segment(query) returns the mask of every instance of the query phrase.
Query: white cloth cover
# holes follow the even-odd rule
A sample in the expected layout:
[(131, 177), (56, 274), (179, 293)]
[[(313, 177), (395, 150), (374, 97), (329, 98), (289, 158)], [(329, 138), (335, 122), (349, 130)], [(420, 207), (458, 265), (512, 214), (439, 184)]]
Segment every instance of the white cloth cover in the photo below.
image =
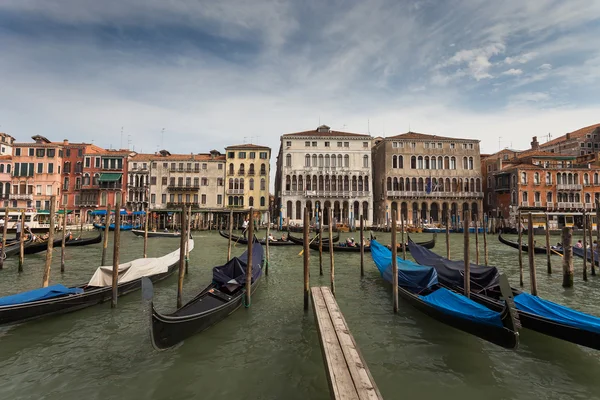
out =
[[(179, 260), (180, 248), (160, 258), (142, 258), (118, 265), (118, 283), (126, 283), (145, 276), (151, 276), (167, 272), (168, 268)], [(112, 266), (100, 266), (87, 284), (90, 286), (100, 287), (112, 285)], [(190, 239), (188, 243), (190, 252), (194, 249), (194, 241)]]

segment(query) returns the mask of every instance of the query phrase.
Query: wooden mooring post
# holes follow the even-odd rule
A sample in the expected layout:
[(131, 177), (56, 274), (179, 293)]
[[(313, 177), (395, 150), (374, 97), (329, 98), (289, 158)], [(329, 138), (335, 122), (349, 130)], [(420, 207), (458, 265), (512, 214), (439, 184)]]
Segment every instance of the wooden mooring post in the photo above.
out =
[(245, 288), (245, 307), (247, 308), (251, 306), (252, 279), (253, 261), (254, 230), (254, 220), (253, 216), (254, 214), (253, 207), (250, 207), (249, 214), (250, 212), (250, 222), (248, 226), (248, 235), (247, 262), (247, 266)]
[(360, 273), (361, 277), (364, 276), (364, 246), (364, 220), (362, 214), (360, 217)]
[[(121, 201), (117, 200), (115, 206), (115, 225), (113, 237), (113, 246), (112, 289), (111, 308), (117, 308), (118, 290), (118, 274), (120, 254), (120, 233), (121, 225), (120, 202)], [(108, 225), (105, 230), (105, 235), (108, 233)]]
[(537, 283), (535, 265), (535, 253), (533, 219), (532, 213), (528, 213), (528, 250), (529, 268), (530, 280), (531, 294), (537, 297)]
[[(52, 195), (50, 201), (50, 205), (49, 226), (47, 246), (45, 264), (42, 287), (48, 287), (49, 283), (51, 268), (52, 259), (53, 253), (53, 248), (55, 224), (56, 212), (56, 196)], [(24, 233), (24, 226), (22, 229), (22, 236)]]
[(187, 215), (186, 220), (187, 224), (185, 228), (185, 233), (186, 241), (185, 245), (186, 250), (185, 257), (185, 274), (187, 275), (189, 271), (189, 243), (191, 236), (191, 230), (192, 210), (191, 205), (189, 205), (187, 209)]
[(233, 226), (234, 222), (233, 217), (233, 210), (230, 210), (229, 219), (229, 231), (228, 246), (227, 260), (228, 262), (231, 258), (232, 242)]
[(335, 266), (334, 257), (333, 234), (333, 214), (331, 206), (328, 210), (329, 220), (328, 228), (329, 238), (329, 244), (330, 266), (330, 278), (331, 292), (335, 297)]
[(401, 232), (402, 250), (402, 254), (403, 260), (406, 260), (406, 245), (404, 227), (405, 227), (404, 220), (402, 213), (402, 210), (400, 214), (401, 216)]
[(319, 239), (319, 275), (323, 277), (323, 266), (322, 262), (323, 258), (323, 240), (322, 236), (323, 228), (322, 230), (323, 222), (323, 212), (319, 210), (320, 211), (317, 211), (319, 218), (318, 241)]
[(593, 242), (593, 234), (592, 232), (593, 228), (592, 219), (592, 215), (588, 215), (588, 221), (587, 232), (584, 232), (584, 235), (587, 234), (589, 235), (590, 255), (590, 261), (592, 266), (595, 266), (595, 256)]
[(392, 277), (393, 299), (393, 312), (397, 313), (399, 308), (398, 305), (398, 276), (397, 253), (397, 217), (396, 210), (392, 210), (392, 224), (391, 241), (392, 263)]
[(484, 228), (483, 231), (484, 253), (484, 260), (485, 266), (488, 266), (489, 260), (488, 255), (487, 236), (487, 232), (489, 223), (489, 219), (487, 220), (486, 221), (486, 216), (484, 213), (483, 220), (483, 224), (482, 224)]
[(518, 215), (518, 222), (517, 220), (518, 228), (518, 246), (519, 246), (518, 250), (519, 272), (520, 286), (522, 287), (524, 286), (523, 275), (523, 260), (522, 251), (523, 253), (522, 244), (522, 226), (521, 211), (519, 208)]
[(2, 253), (0, 259), (0, 270), (3, 269), (4, 260), (6, 257), (5, 252), (7, 236), (8, 221), (9, 215), (9, 208), (7, 207), (5, 208), (4, 219), (3, 229), (2, 244)]
[[(303, 233), (303, 259), (304, 281), (304, 310), (308, 310), (309, 306), (309, 264), (310, 260), (309, 235), (309, 225), (310, 221), (308, 208), (304, 207)], [(331, 248), (331, 242), (330, 245)]]
[(547, 212), (545, 214), (545, 235), (546, 243), (547, 265), (547, 272), (548, 274), (552, 274), (551, 256), (552, 249), (551, 248), (550, 242), (549, 221), (549, 216)]
[(464, 295), (470, 299), (470, 255), (469, 232), (469, 223), (470, 217), (468, 209), (464, 215), (463, 227), (464, 233)]
[(587, 245), (587, 215), (585, 209), (583, 211), (583, 219), (582, 217), (583, 223), (583, 251), (584, 255), (583, 260), (583, 280), (587, 282), (587, 250), (588, 252)]
[(65, 269), (65, 252), (66, 238), (67, 216), (67, 208), (66, 205), (63, 209), (62, 230), (61, 252), (61, 273), (64, 273)]
[(563, 260), (562, 268), (563, 270), (563, 287), (573, 287), (573, 278), (574, 274), (573, 263), (572, 235), (573, 233), (572, 228), (566, 227), (562, 230)]
[(24, 208), (21, 212), (21, 230), (19, 238), (20, 245), (19, 260), (18, 268), (18, 272), (23, 272), (24, 260), (24, 246), (25, 224), (25, 210)]
[(475, 234), (476, 254), (476, 264), (479, 265), (479, 233), (478, 228), (479, 230), (478, 223), (478, 217), (479, 216), (475, 215)]
[[(597, 232), (596, 230), (597, 238), (598, 250), (600, 253), (600, 202), (596, 201), (596, 220)], [(596, 275), (595, 263), (591, 265), (591, 275), (594, 276)]]
[(149, 219), (148, 210), (146, 210), (145, 217), (144, 230), (144, 234), (143, 241), (144, 239), (143, 246), (143, 257), (147, 259), (147, 251), (148, 235), (149, 223)]
[[(185, 220), (186, 214), (186, 206), (182, 204), (181, 209), (181, 219), (180, 217), (181, 225), (180, 247), (179, 262), (178, 289), (177, 294), (177, 308), (181, 308), (183, 300), (182, 294), (183, 288), (183, 283), (185, 272), (185, 262), (186, 240), (185, 230), (186, 228)], [(174, 214), (173, 220), (175, 216)]]
[(268, 275), (269, 264), (270, 260), (270, 238), (269, 240), (270, 232), (270, 226), (271, 224), (270, 213), (271, 212), (267, 211), (267, 218), (266, 241), (266, 248), (265, 269), (265, 275)]
[(103, 241), (103, 245), (101, 261), (101, 265), (104, 266), (106, 261), (106, 255), (108, 244), (108, 239), (110, 223), (111, 205), (109, 204), (108, 203), (106, 211), (107, 210), (105, 218), (104, 232)]
[(450, 259), (450, 239), (449, 235), (450, 225), (450, 219), (447, 211), (446, 220), (445, 234), (446, 242), (446, 258), (449, 259)]
[(332, 293), (327, 287), (313, 287), (311, 291), (314, 314), (328, 381), (332, 400), (382, 400), (381, 395), (363, 357), (362, 356), (346, 322)]

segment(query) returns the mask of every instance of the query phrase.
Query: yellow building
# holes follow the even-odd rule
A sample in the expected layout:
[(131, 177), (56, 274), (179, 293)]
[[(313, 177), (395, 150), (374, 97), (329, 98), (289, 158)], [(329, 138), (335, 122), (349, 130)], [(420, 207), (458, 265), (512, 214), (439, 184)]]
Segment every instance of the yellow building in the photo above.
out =
[(226, 177), (226, 207), (238, 210), (248, 210), (251, 206), (256, 211), (259, 211), (263, 217), (269, 209), (270, 160), (271, 150), (269, 147), (251, 144), (245, 144), (241, 145), (235, 145), (226, 147), (227, 166)]

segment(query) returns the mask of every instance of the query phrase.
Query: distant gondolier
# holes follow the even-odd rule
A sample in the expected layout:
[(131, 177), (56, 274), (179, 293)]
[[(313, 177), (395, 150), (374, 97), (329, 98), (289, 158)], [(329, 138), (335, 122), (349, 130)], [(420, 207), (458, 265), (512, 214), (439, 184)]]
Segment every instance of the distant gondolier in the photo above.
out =
[(247, 218), (245, 218), (242, 225), (243, 231), (243, 237), (246, 238), (247, 231), (249, 223), (248, 222)]

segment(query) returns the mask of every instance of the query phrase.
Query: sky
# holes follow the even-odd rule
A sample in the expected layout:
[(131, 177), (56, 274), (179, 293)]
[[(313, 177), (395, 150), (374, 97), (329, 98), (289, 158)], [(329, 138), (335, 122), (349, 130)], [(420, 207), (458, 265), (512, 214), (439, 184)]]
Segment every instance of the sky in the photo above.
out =
[(454, 0), (273, 1), (57, 0), (1, 0), (0, 9), (0, 129), (25, 142), (38, 133), (50, 139), (91, 142), (106, 148), (128, 147), (139, 152), (152, 153), (163, 147), (173, 153), (204, 152), (234, 144), (253, 143), (271, 146), (273, 166), (281, 134), (314, 129), (320, 124), (328, 124), (332, 129), (387, 137), (409, 131), (481, 140), (481, 152), (490, 153), (506, 147), (527, 149), (533, 135), (542, 142), (600, 121), (600, 0), (506, 0), (502, 1)]

